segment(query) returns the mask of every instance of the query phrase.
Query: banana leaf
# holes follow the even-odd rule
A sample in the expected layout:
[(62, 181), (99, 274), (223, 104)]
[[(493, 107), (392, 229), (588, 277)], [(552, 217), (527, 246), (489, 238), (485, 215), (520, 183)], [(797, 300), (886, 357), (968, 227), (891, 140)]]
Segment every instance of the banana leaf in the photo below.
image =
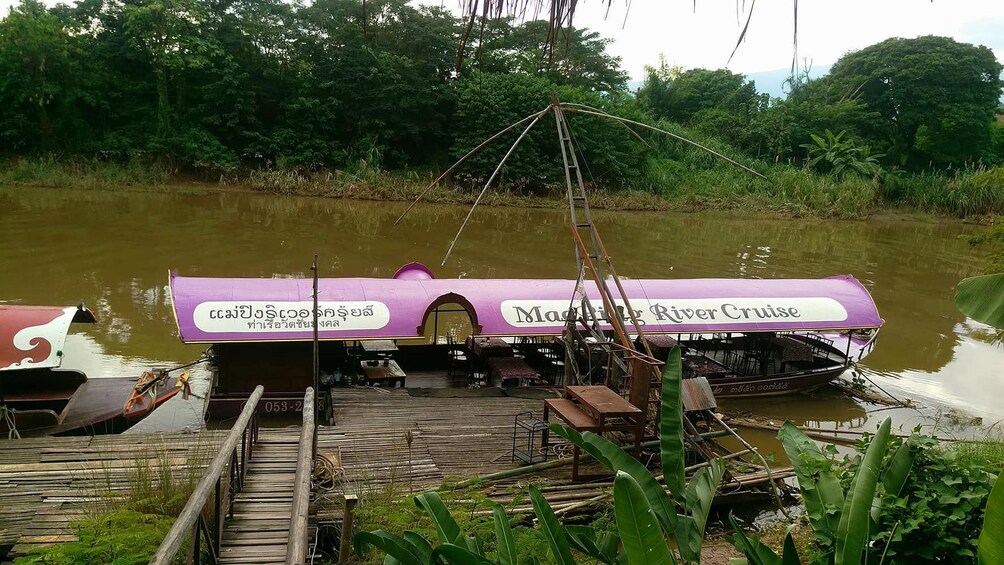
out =
[[(881, 477), (885, 493), (898, 497), (905, 486), (916, 457), (917, 450), (911, 438), (900, 445), (882, 472)], [(881, 495), (877, 493), (873, 501), (870, 514), (872, 521), (877, 523), (882, 514)]]
[(685, 481), (685, 456), (682, 402), (681, 398), (682, 376), (681, 352), (679, 346), (674, 346), (669, 355), (663, 375), (660, 424), (660, 441), (662, 469), (665, 483), (671, 494), (679, 500), (684, 499)]
[(643, 490), (630, 474), (619, 470), (614, 481), (614, 510), (617, 527), (629, 565), (667, 565), (677, 563), (669, 549), (664, 534)]
[(404, 539), (410, 543), (415, 549), (415, 553), (419, 555), (424, 562), (429, 563), (433, 550), (433, 549), (429, 541), (417, 533), (411, 530), (403, 532)]
[(498, 504), (494, 504), (492, 509), (495, 529), (498, 558), (501, 565), (518, 565), (518, 553), (509, 520), (502, 506)]
[(755, 537), (748, 537), (730, 511), (728, 519), (733, 529), (733, 534), (729, 540), (745, 557), (748, 565), (783, 565), (782, 558), (778, 556), (767, 546), (762, 543)]
[(978, 559), (979, 565), (1004, 565), (1004, 481), (1001, 477), (1003, 473), (996, 479), (986, 506), (982, 531), (978, 543)]
[(958, 286), (955, 301), (957, 308), (969, 317), (977, 321), (988, 324), (996, 328), (1004, 329), (1004, 273), (994, 274), (963, 279)]
[(620, 541), (618, 537), (607, 532), (597, 533), (593, 527), (581, 525), (566, 525), (565, 530), (569, 543), (572, 548), (606, 565), (613, 565), (617, 563), (618, 556), (617, 552)]
[(478, 554), (471, 551), (464, 547), (452, 544), (440, 544), (432, 553), (428, 563), (433, 565), (440, 564), (444, 559), (448, 565), (498, 565), (493, 562)]
[(801, 561), (794, 543), (790, 530), (786, 535), (783, 546), (782, 561), (782, 565), (801, 565)]
[(852, 480), (840, 517), (835, 544), (835, 565), (860, 565), (869, 538), (870, 512), (878, 482), (878, 477), (883, 458), (886, 454), (892, 419), (886, 418), (881, 424), (878, 431), (872, 439)]
[(352, 540), (356, 556), (363, 557), (368, 546), (372, 546), (382, 551), (390, 557), (397, 560), (403, 565), (426, 565), (427, 561), (423, 559), (422, 551), (403, 538), (382, 530), (378, 530), (370, 532), (358, 532)]
[(574, 430), (553, 423), (550, 430), (578, 446), (614, 472), (622, 471), (631, 475), (641, 487), (665, 532), (674, 532), (677, 527), (677, 514), (672, 502), (665, 490), (646, 467), (623, 449), (603, 437), (591, 432), (580, 434)]
[(549, 544), (555, 562), (559, 565), (575, 565), (567, 538), (563, 527), (557, 519), (551, 507), (537, 488), (531, 485), (529, 489), (529, 493), (534, 512)]
[(795, 471), (807, 516), (816, 536), (826, 545), (833, 544), (839, 525), (841, 511), (844, 505), (844, 493), (839, 481), (832, 472), (819, 468), (825, 459), (818, 446), (799, 429), (789, 422), (784, 422), (777, 435)]
[(711, 461), (709, 466), (698, 470), (686, 488), (685, 494), (687, 517), (680, 521), (677, 531), (677, 541), (681, 557), (686, 561), (699, 562), (706, 523), (713, 499), (726, 468), (724, 461), (716, 459)]
[(449, 543), (463, 547), (476, 554), (483, 555), (483, 550), (479, 540), (465, 535), (437, 493), (431, 491), (414, 497), (415, 504), (420, 508), (426, 511), (432, 520), (437, 532), (440, 543)]
[(439, 539), (441, 543), (445, 543), (462, 544), (463, 536), (461, 529), (439, 496), (436, 492), (427, 492), (414, 497), (415, 504), (421, 509), (425, 510), (432, 520)]

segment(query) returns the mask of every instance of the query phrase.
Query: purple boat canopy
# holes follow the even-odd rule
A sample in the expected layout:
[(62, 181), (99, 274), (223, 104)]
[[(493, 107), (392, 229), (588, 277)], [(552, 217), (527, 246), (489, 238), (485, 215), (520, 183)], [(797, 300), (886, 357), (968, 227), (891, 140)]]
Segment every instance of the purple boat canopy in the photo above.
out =
[[(459, 304), (469, 313), (476, 334), (501, 336), (561, 334), (575, 288), (575, 281), (551, 279), (435, 279), (423, 265), (412, 264), (402, 267), (393, 278), (327, 278), (319, 280), (318, 326), (320, 340), (401, 339), (421, 337), (431, 313), (440, 305)], [(816, 331), (878, 328), (883, 322), (868, 291), (854, 278), (846, 275), (823, 279), (786, 279), (774, 280), (730, 279), (622, 280), (628, 300), (648, 333), (670, 333)], [(172, 301), (182, 341), (189, 343), (300, 341), (312, 339), (312, 280), (304, 279), (209, 278), (180, 276), (170, 273)], [(604, 317), (602, 304), (594, 285), (588, 281), (584, 287), (598, 313)]]

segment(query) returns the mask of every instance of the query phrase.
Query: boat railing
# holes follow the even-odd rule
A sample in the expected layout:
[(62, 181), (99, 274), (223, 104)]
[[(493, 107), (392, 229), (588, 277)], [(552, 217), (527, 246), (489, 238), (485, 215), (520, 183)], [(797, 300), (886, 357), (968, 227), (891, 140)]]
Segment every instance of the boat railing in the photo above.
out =
[[(222, 535), (224, 518), (228, 512), (232, 518), (234, 497), (242, 488), (258, 435), (257, 405), (265, 389), (260, 385), (255, 388), (216, 455), (209, 464), (204, 475), (194, 489), (186, 504), (158, 549), (150, 564), (165, 565), (173, 562), (187, 539), (190, 543), (186, 562), (200, 563), (204, 542), (215, 563)], [(206, 508), (212, 500), (212, 508), (208, 520)]]
[(290, 565), (300, 565), (306, 563), (309, 540), (308, 524), (312, 473), (312, 467), (316, 452), (315, 399), (314, 388), (307, 388), (303, 403), (302, 423), (297, 460), (290, 525), (285, 564)]

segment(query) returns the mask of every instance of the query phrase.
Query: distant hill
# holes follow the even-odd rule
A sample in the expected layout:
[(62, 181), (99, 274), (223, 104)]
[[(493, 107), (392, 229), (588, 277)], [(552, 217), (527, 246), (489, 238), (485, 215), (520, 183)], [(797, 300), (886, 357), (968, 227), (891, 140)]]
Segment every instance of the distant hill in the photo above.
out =
[[(784, 83), (790, 76), (790, 68), (752, 73), (747, 74), (747, 77), (755, 83), (757, 91), (763, 93), (767, 93), (772, 97), (786, 98), (787, 94), (787, 88)], [(819, 67), (812, 67), (809, 72), (809, 77), (815, 79), (823, 76), (830, 72), (831, 65)]]

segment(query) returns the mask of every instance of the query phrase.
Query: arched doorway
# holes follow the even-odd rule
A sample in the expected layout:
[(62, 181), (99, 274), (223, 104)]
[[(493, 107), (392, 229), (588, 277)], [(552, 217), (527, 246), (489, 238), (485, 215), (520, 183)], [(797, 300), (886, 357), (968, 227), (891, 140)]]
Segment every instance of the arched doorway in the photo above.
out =
[(461, 295), (454, 293), (449, 293), (439, 297), (429, 305), (424, 315), (422, 325), (417, 328), (417, 333), (423, 336), (424, 343), (433, 344), (445, 344), (464, 341), (470, 335), (480, 333), (481, 329), (476, 311), (468, 300)]

